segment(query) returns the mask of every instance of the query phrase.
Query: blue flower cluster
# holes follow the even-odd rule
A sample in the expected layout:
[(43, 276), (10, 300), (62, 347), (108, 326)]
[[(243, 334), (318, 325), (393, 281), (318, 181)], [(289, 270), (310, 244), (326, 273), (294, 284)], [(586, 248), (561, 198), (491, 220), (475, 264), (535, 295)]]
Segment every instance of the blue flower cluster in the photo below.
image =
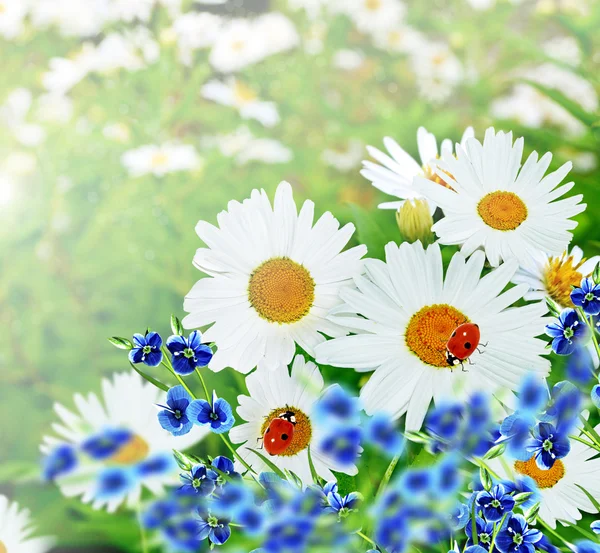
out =
[(214, 391), (211, 403), (201, 399), (193, 399), (181, 384), (168, 390), (166, 404), (157, 406), (162, 409), (157, 416), (161, 426), (175, 436), (188, 434), (194, 425), (209, 427), (211, 431), (217, 434), (228, 432), (232, 427), (235, 421), (231, 407), (227, 401), (217, 397)]
[(537, 465), (544, 470), (551, 468), (556, 460), (564, 457), (570, 452), (570, 442), (568, 436), (576, 423), (581, 407), (582, 399), (580, 390), (568, 381), (562, 381), (554, 386), (550, 395), (545, 384), (542, 380), (533, 377), (526, 380), (522, 386), (518, 395), (517, 408), (514, 413), (504, 419), (500, 427), (500, 437), (497, 441), (506, 445), (508, 453), (516, 459), (524, 461), (535, 458)]

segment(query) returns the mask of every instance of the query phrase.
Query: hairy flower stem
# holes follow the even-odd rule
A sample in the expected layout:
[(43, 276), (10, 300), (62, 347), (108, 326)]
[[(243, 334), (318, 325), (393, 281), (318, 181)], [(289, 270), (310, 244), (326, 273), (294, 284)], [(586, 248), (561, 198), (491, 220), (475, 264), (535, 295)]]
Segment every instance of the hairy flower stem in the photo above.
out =
[(376, 498), (380, 497), (386, 489), (390, 479), (401, 456), (397, 455), (391, 461), (389, 465), (386, 470), (376, 493)]

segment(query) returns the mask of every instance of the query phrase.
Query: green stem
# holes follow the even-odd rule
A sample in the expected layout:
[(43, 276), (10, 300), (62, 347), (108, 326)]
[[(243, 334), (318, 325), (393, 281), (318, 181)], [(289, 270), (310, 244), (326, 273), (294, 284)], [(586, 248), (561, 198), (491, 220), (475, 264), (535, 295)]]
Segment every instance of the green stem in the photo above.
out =
[(400, 458), (397, 454), (391, 461), (385, 472), (377, 491), (376, 498), (380, 497), (382, 495), (386, 488)]
[(598, 542), (599, 538), (598, 536), (581, 528), (576, 524), (568, 523), (567, 526), (574, 529), (589, 540), (593, 541), (594, 542)]
[(357, 531), (356, 534), (369, 543), (375, 547), (377, 547), (377, 544), (370, 538), (366, 535), (360, 531)]
[(199, 369), (200, 368), (196, 368), (196, 372), (202, 385), (207, 401), (212, 405), (212, 399), (209, 393), (208, 389), (206, 385), (203, 377)]
[(594, 328), (591, 316), (590, 315), (589, 321), (587, 316), (581, 307), (578, 307), (577, 310), (583, 319), (590, 330), (592, 341), (594, 345), (597, 354), (600, 360), (600, 346), (596, 334), (595, 328)]
[(490, 474), (492, 476), (497, 479), (501, 480), (501, 477), (486, 464), (482, 459), (476, 458), (471, 458), (471, 462), (472, 462), (477, 465), (486, 469)]
[(489, 551), (494, 551), (494, 547), (497, 534), (500, 530), (508, 514), (509, 513), (505, 513), (502, 518), (499, 524), (495, 524), (494, 529), (494, 531), (490, 546)]
[(136, 508), (136, 512), (138, 524), (140, 531), (140, 541), (142, 553), (147, 553), (149, 551), (145, 533), (145, 530), (141, 520), (141, 505), (142, 504), (138, 503)]
[(538, 516), (537, 518), (536, 516), (536, 521), (543, 526), (547, 531), (564, 544), (568, 548), (572, 550), (572, 545), (563, 538), (556, 532), (551, 528)]
[(578, 436), (572, 435), (570, 435), (569, 438), (579, 442), (587, 446), (600, 452), (600, 450), (598, 446), (597, 446), (593, 443), (589, 442)]

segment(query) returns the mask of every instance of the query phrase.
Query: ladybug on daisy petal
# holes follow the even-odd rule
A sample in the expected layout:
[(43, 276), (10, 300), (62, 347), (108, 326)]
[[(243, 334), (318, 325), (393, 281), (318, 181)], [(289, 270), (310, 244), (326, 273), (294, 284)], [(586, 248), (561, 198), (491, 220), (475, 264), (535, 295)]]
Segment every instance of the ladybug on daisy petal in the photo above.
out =
[(446, 346), (446, 358), (448, 365), (452, 367), (463, 364), (477, 348), (480, 342), (480, 330), (478, 325), (474, 323), (463, 323), (454, 330), (449, 339)]
[(293, 412), (288, 410), (282, 413), (276, 418), (271, 421), (263, 436), (263, 445), (265, 449), (270, 456), (283, 454), (291, 443), (294, 435), (294, 429), (296, 422), (296, 418)]

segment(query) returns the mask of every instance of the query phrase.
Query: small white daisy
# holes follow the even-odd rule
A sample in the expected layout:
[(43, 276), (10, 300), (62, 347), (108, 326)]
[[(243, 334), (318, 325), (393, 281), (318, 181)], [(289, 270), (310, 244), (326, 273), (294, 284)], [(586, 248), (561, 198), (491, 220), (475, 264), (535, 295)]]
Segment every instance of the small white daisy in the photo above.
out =
[(0, 36), (3, 36), (5, 39), (10, 40), (17, 38), (24, 30), (24, 24), (29, 8), (28, 4), (25, 0), (18, 2), (11, 0), (0, 0)]
[[(74, 413), (60, 404), (53, 406), (61, 421), (51, 426), (57, 436), (45, 436), (41, 448), (43, 454), (48, 454), (56, 447), (62, 444), (74, 445), (78, 452), (79, 460), (74, 470), (58, 477), (55, 481), (63, 494), (68, 497), (80, 496), (83, 502), (92, 504), (93, 508), (105, 508), (110, 512), (115, 511), (125, 500), (131, 509), (137, 505), (144, 487), (159, 495), (166, 486), (176, 484), (178, 475), (177, 466), (172, 464), (172, 449), (184, 450), (203, 438), (211, 430), (195, 426), (186, 436), (174, 437), (159, 425), (156, 404), (165, 404), (166, 394), (132, 372), (114, 374), (112, 380), (102, 379), (102, 400), (94, 392), (85, 397), (77, 393), (74, 398), (78, 413)], [(128, 488), (116, 493), (106, 493), (100, 482), (104, 469), (120, 469), (131, 480)], [(99, 444), (106, 432), (121, 434), (120, 445), (106, 457), (85, 453), (91, 451), (91, 439)], [(155, 471), (148, 470), (155, 460), (157, 466)]]
[(222, 18), (217, 15), (205, 12), (188, 12), (177, 16), (173, 22), (172, 28), (177, 44), (180, 61), (186, 65), (191, 65), (194, 52), (199, 49), (203, 49), (211, 47), (216, 41), (223, 24)]
[[(404, 200), (420, 199), (424, 198), (413, 186), (413, 181), (416, 176), (423, 176), (442, 186), (446, 186), (444, 182), (437, 176), (435, 163), (440, 154), (453, 154), (453, 145), (450, 139), (443, 140), (439, 151), (435, 136), (423, 127), (419, 127), (417, 134), (417, 145), (420, 159), (420, 163), (413, 158), (390, 137), (385, 137), (383, 141), (389, 155), (371, 146), (367, 146), (368, 153), (380, 164), (369, 161), (363, 161), (364, 168), (360, 173), (377, 188), (385, 193), (398, 197), (402, 201), (385, 202), (378, 206), (383, 209), (398, 209), (403, 206)], [(464, 132), (460, 144), (465, 144), (466, 140), (474, 135), (473, 129), (469, 126)], [(435, 205), (432, 201), (430, 205), (432, 215), (435, 210)]]
[[(255, 449), (283, 470), (287, 469), (297, 474), (305, 484), (310, 484), (312, 480), (308, 458), (308, 447), (310, 446), (312, 458), (316, 472), (327, 481), (335, 480), (332, 470), (356, 475), (356, 467), (343, 467), (319, 448), (323, 430), (311, 416), (313, 407), (324, 387), (324, 381), (318, 368), (314, 363), (305, 361), (304, 357), (297, 355), (294, 359), (290, 375), (287, 366), (280, 366), (274, 372), (259, 368), (245, 379), (250, 396), (239, 395), (237, 413), (246, 422), (233, 428), (230, 432), (231, 442), (244, 444), (237, 451), (247, 463), (251, 465), (256, 472), (269, 471), (269, 467), (250, 449)], [(262, 446), (263, 437), (271, 421), (287, 411), (293, 412), (295, 419), (294, 432), (290, 443), (283, 453), (270, 456)], [(244, 468), (236, 461), (239, 471)]]
[[(538, 487), (541, 497), (539, 517), (552, 528), (556, 528), (556, 524), (559, 520), (563, 525), (574, 524), (582, 518), (581, 512), (594, 513), (598, 512), (593, 504), (579, 486), (583, 488), (595, 498), (600, 498), (600, 459), (596, 450), (571, 439), (571, 450), (565, 457), (556, 461), (551, 469), (545, 470), (539, 468), (534, 458), (524, 461), (516, 461), (510, 458), (506, 454), (489, 462), (491, 467), (497, 474), (510, 480), (524, 476), (532, 478)], [(594, 429), (600, 432), (600, 424)]]
[(483, 248), (491, 265), (497, 267), (501, 260), (517, 259), (521, 267), (528, 267), (541, 250), (550, 255), (561, 255), (573, 237), (571, 232), (578, 224), (570, 218), (585, 210), (586, 205), (581, 203), (582, 194), (558, 200), (573, 187), (573, 182), (559, 186), (573, 164), (567, 163), (544, 177), (553, 156), (549, 152), (538, 160), (538, 152), (533, 152), (522, 167), (523, 139), (517, 139), (513, 145), (512, 133), (496, 132), (490, 127), (486, 132), (483, 144), (474, 138), (468, 139), (464, 148), (458, 145), (456, 157), (444, 152), (437, 174), (449, 188), (435, 185), (430, 181), (418, 177), (416, 184), (420, 192), (443, 209), (445, 217), (432, 226), (441, 244), (462, 245), (461, 252), (467, 257), (479, 248)]
[(343, 148), (335, 149), (325, 149), (321, 156), (322, 161), (326, 164), (338, 170), (338, 171), (346, 173), (355, 169), (360, 163), (363, 155), (364, 145), (360, 140), (351, 138)]
[[(546, 376), (550, 363), (540, 356), (545, 353), (545, 342), (534, 337), (543, 334), (545, 306), (541, 303), (515, 308), (508, 308), (526, 293), (528, 287), (522, 284), (502, 293), (517, 269), (516, 261), (508, 262), (482, 278), (481, 273), (485, 258), (482, 252), (475, 253), (467, 262), (459, 252), (453, 256), (444, 279), (440, 248), (436, 243), (425, 250), (419, 241), (412, 244), (404, 243), (399, 247), (390, 242), (386, 247), (386, 261), (365, 260), (366, 276), (354, 278), (358, 289), (342, 290), (340, 294), (345, 304), (335, 309), (330, 317), (333, 322), (352, 328), (356, 335), (337, 338), (316, 347), (316, 362), (363, 371), (376, 370), (361, 391), (361, 397), (368, 413), (384, 410), (398, 418), (406, 412), (406, 429), (411, 430), (419, 429), (432, 399), (437, 402), (446, 398), (461, 398), (477, 390), (484, 390), (497, 395), (506, 389), (517, 390), (524, 375), (531, 371)], [(470, 363), (465, 361), (464, 369), (449, 366), (446, 357), (446, 344), (457, 327), (467, 322), (478, 324), (481, 334), (480, 351), (471, 343)]]
[(278, 123), (280, 119), (276, 104), (273, 102), (259, 100), (258, 96), (254, 90), (242, 81), (233, 77), (231, 77), (224, 82), (213, 80), (208, 82), (202, 86), (201, 91), (202, 97), (226, 106), (230, 106), (236, 108), (243, 119), (254, 119), (258, 121), (266, 127), (272, 127)]
[(574, 246), (571, 251), (565, 250), (561, 256), (548, 256), (542, 253), (537, 258), (533, 259), (529, 269), (519, 268), (512, 281), (517, 284), (523, 283), (529, 286), (530, 290), (524, 297), (528, 300), (542, 300), (546, 297), (552, 298), (561, 308), (574, 308), (570, 296), (573, 286), (579, 286), (583, 277), (590, 277), (595, 267), (600, 261), (600, 256), (596, 256), (586, 259), (581, 248)]
[(32, 526), (31, 513), (26, 509), (21, 509), (17, 503), (11, 503), (6, 496), (0, 494), (0, 552), (5, 553), (45, 553), (52, 548), (54, 541), (52, 538), (44, 537), (35, 538), (30, 535), (35, 531)]
[(179, 171), (189, 171), (197, 169), (201, 164), (201, 160), (195, 149), (192, 145), (170, 143), (164, 143), (160, 145), (146, 145), (127, 151), (122, 155), (121, 160), (124, 165), (132, 177), (139, 177), (148, 174), (152, 174), (158, 177), (161, 177), (168, 173)]
[(399, 0), (348, 0), (339, 3), (338, 9), (350, 17), (358, 29), (362, 32), (375, 34), (376, 33), (392, 29), (400, 23), (406, 11), (405, 5)]
[(208, 247), (198, 249), (193, 263), (210, 277), (200, 279), (185, 298), (184, 309), (189, 313), (182, 322), (187, 329), (213, 324), (204, 334), (204, 340), (217, 343), (218, 350), (211, 362), (211, 370), (219, 371), (228, 366), (246, 374), (259, 363), (274, 368), (290, 364), (297, 344), (312, 356), (316, 345), (325, 339), (323, 335), (338, 336), (348, 333), (345, 328), (329, 321), (327, 315), (330, 309), (340, 304), (339, 291), (352, 285), (352, 278), (362, 272), (362, 259), (367, 247), (357, 246), (342, 252), (354, 232), (354, 225), (348, 224), (340, 229), (338, 221), (328, 211), (313, 225), (314, 203), (307, 200), (298, 213), (289, 182), (282, 182), (277, 189), (272, 207), (265, 191), (252, 190), (251, 197), (242, 202), (230, 201), (227, 210), (218, 215), (218, 227), (201, 220), (195, 230)]

